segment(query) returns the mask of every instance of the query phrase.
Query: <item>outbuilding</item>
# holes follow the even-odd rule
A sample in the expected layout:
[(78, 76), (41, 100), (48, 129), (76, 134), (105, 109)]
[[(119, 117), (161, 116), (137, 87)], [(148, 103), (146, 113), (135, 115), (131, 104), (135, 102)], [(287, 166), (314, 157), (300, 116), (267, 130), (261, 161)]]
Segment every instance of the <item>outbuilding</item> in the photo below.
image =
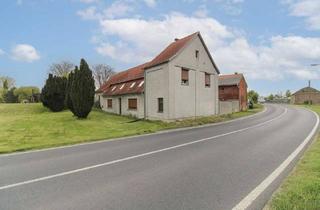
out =
[(291, 99), (291, 103), (294, 104), (320, 104), (320, 91), (317, 90), (317, 89), (310, 87), (310, 83), (308, 87), (305, 87), (299, 90), (293, 94), (292, 93)]
[(233, 112), (243, 111), (247, 109), (247, 84), (243, 74), (237, 73), (233, 74), (227, 75), (220, 75), (219, 78), (219, 98), (220, 114), (232, 113)]

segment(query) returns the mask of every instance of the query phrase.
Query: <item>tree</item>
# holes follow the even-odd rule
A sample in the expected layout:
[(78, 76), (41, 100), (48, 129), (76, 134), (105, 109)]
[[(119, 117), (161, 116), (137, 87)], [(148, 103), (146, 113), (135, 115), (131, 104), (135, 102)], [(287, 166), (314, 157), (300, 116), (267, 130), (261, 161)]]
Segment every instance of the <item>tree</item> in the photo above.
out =
[(51, 111), (56, 112), (62, 111), (64, 109), (65, 105), (65, 101), (66, 89), (67, 79), (64, 77), (53, 76), (52, 74), (49, 74), (49, 76), (44, 87), (42, 89), (41, 96), (41, 100), (44, 106), (48, 107)]
[(74, 114), (74, 112), (71, 96), (71, 89), (74, 78), (74, 73), (78, 71), (78, 67), (76, 66), (74, 71), (71, 71), (69, 75), (68, 74), (68, 79), (67, 83), (66, 92), (65, 104), (68, 109)]
[(64, 77), (67, 78), (69, 73), (73, 70), (75, 65), (72, 63), (68, 61), (62, 61), (59, 63), (54, 63), (50, 66), (49, 71), (52, 75), (60, 77)]
[(258, 103), (259, 94), (253, 90), (250, 90), (248, 93), (248, 98), (255, 103)]
[(291, 97), (292, 94), (291, 94), (290, 90), (287, 90), (285, 94), (287, 98)]
[(94, 79), (95, 79), (95, 83), (96, 87), (100, 88), (110, 77), (111, 76), (115, 73), (112, 68), (108, 65), (104, 64), (97, 64), (92, 67), (93, 71)]
[(14, 94), (14, 92), (16, 89), (17, 88), (13, 87), (4, 94), (3, 99), (5, 103), (16, 103), (20, 100), (18, 100), (18, 96)]
[(92, 74), (92, 72), (89, 67), (87, 63), (84, 59), (81, 59), (80, 65), (80, 69), (75, 71), (74, 73), (73, 80), (71, 87), (70, 94), (72, 102), (74, 113), (78, 118), (86, 118), (91, 111), (94, 103), (95, 86), (94, 81)]
[(13, 91), (14, 96), (18, 98), (18, 102), (24, 102), (22, 101), (26, 100), (30, 101), (30, 98), (34, 95), (32, 94), (40, 93), (39, 88), (34, 86), (23, 86), (18, 88)]
[(14, 87), (15, 81), (13, 78), (5, 76), (1, 76), (0, 79), (0, 87), (4, 88), (4, 89), (8, 90), (13, 87)]
[(266, 98), (270, 101), (273, 101), (274, 100), (274, 96), (275, 95), (271, 94)]

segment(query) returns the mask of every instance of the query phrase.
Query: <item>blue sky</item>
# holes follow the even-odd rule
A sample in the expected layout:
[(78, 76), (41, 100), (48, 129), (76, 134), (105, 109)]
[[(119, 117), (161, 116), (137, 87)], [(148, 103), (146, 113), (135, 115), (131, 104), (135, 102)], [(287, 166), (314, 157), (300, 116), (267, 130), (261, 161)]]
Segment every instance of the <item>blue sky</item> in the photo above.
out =
[(50, 64), (64, 60), (69, 60), (77, 65), (82, 57), (86, 59), (90, 65), (101, 63), (109, 64), (117, 71), (148, 61), (160, 51), (176, 37), (181, 37), (200, 30), (208, 47), (222, 74), (237, 72), (244, 72), (250, 88), (255, 90), (264, 95), (271, 93), (283, 92), (287, 89), (294, 91), (307, 85), (307, 80), (312, 79), (312, 86), (320, 89), (320, 67), (310, 67), (310, 63), (320, 63), (320, 0), (314, 0), (180, 0), (174, 1), (164, 0), (31, 0), (2, 0), (0, 4), (0, 75), (14, 77), (17, 86), (28, 85), (42, 86), (46, 78)]

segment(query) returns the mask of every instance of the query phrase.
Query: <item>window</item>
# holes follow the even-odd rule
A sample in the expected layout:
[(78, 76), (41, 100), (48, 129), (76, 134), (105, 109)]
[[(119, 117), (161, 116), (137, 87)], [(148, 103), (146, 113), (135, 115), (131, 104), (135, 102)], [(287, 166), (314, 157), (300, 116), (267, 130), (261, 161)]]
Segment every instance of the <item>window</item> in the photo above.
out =
[(139, 85), (140, 88), (144, 83), (144, 81), (141, 81)]
[(112, 99), (107, 99), (107, 108), (112, 108)]
[(184, 85), (189, 85), (189, 70), (182, 68), (181, 73), (181, 84)]
[(126, 85), (124, 84), (122, 84), (122, 87), (121, 85), (120, 90), (124, 88), (123, 87)]
[(198, 58), (199, 58), (199, 50), (196, 50), (195, 53), (195, 57)]
[(205, 74), (205, 87), (210, 87), (210, 74), (206, 73)]
[(133, 88), (135, 86), (136, 82), (133, 82), (130, 87), (131, 88)]
[(133, 110), (137, 110), (137, 99), (136, 98), (134, 99), (128, 99), (128, 109)]
[(163, 98), (158, 98), (158, 111), (159, 113), (163, 113)]

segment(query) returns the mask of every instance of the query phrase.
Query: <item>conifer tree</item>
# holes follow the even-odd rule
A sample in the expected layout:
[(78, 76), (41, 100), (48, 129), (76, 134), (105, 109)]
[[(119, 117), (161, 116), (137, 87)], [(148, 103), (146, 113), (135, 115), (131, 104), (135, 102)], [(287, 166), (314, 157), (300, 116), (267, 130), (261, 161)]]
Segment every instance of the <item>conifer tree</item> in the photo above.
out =
[(64, 109), (64, 105), (66, 90), (66, 86), (67, 82), (66, 78), (58, 77), (51, 74), (49, 74), (49, 76), (44, 87), (42, 89), (41, 96), (41, 100), (44, 106), (48, 107), (51, 111), (56, 112), (62, 111)]
[(73, 81), (71, 87), (70, 94), (72, 102), (74, 113), (78, 118), (86, 118), (91, 111), (94, 103), (94, 98), (95, 90), (94, 79), (92, 75), (92, 72), (89, 67), (87, 63), (84, 59), (81, 59), (80, 65), (80, 69), (75, 71), (73, 77)]

